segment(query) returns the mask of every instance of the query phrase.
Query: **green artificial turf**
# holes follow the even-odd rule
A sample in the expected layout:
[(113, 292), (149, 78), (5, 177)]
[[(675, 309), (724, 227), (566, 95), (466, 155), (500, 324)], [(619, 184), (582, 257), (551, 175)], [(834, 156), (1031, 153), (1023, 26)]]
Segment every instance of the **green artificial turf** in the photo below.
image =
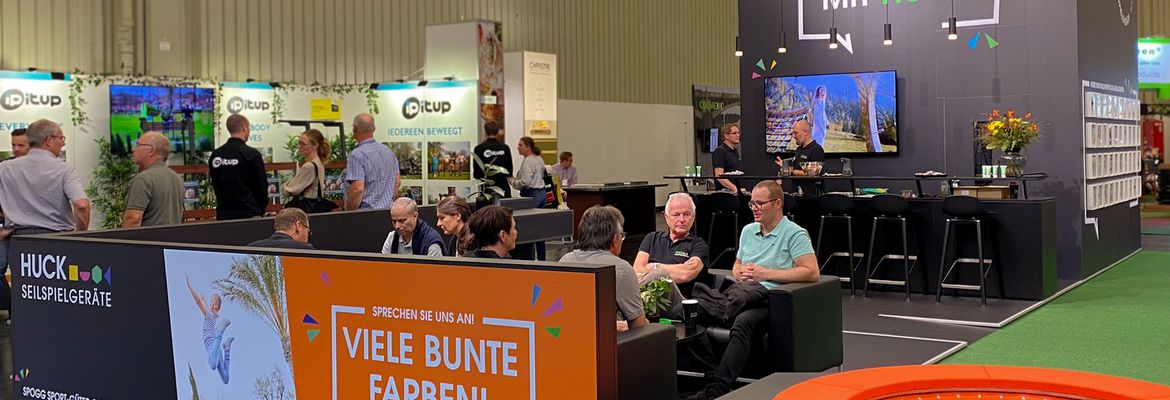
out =
[(1143, 226), (1141, 229), (1141, 234), (1148, 235), (1170, 235), (1170, 226)]
[(943, 364), (981, 364), (1043, 367), (1087, 371), (1134, 378), (1170, 385), (1170, 252), (1141, 252), (1130, 259), (944, 360)]

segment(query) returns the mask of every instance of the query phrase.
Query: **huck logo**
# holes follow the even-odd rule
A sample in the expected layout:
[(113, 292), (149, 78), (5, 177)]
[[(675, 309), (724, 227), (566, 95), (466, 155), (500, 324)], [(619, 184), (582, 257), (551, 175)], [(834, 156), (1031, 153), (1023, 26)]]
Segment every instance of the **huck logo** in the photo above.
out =
[(62, 104), (62, 100), (61, 96), (45, 94), (31, 93), (25, 93), (18, 89), (11, 89), (4, 92), (0, 97), (0, 108), (9, 111), (13, 111), (25, 105), (32, 106), (38, 106), (55, 107)]
[(20, 263), (21, 277), (78, 282), (92, 282), (96, 284), (102, 283), (111, 284), (112, 268), (95, 265), (91, 269), (84, 270), (76, 264), (69, 264), (66, 256), (56, 255), (30, 254), (21, 254)]
[(451, 110), (452, 106), (450, 102), (444, 101), (435, 102), (429, 101), (421, 101), (415, 97), (410, 97), (403, 103), (402, 112), (403, 117), (409, 120), (415, 118), (418, 114), (423, 112), (428, 113), (441, 113), (445, 114)]
[(271, 106), (269, 102), (244, 99), (238, 96), (234, 96), (227, 101), (227, 108), (229, 113), (234, 115), (246, 110), (267, 111)]

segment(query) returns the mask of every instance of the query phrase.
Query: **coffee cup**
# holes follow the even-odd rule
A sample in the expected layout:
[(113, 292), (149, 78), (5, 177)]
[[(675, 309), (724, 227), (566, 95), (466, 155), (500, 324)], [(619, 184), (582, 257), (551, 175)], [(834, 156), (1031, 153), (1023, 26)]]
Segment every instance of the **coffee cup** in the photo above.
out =
[(696, 326), (699, 313), (699, 308), (698, 301), (693, 299), (682, 300), (683, 312), (683, 318), (684, 326), (688, 329), (695, 328)]

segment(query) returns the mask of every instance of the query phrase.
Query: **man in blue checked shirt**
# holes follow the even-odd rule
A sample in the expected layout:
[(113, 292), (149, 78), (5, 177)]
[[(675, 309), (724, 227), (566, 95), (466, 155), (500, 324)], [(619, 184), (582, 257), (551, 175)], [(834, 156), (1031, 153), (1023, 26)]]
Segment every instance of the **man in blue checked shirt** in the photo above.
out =
[(389, 148), (374, 141), (373, 137), (376, 129), (373, 117), (365, 112), (354, 117), (352, 130), (354, 138), (358, 143), (348, 157), (348, 162), (345, 178), (349, 185), (345, 205), (345, 210), (366, 209), (385, 209), (390, 207), (399, 189), (400, 181), (399, 161)]

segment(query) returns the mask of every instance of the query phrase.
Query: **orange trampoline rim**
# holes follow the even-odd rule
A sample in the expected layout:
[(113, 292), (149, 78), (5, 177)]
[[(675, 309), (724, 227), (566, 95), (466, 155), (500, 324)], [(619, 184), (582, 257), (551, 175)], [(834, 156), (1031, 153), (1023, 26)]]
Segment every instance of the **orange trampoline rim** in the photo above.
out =
[(773, 400), (807, 399), (810, 395), (825, 399), (826, 389), (834, 394), (834, 400), (868, 400), (896, 394), (934, 388), (954, 390), (958, 388), (1042, 391), (1107, 400), (1150, 400), (1170, 398), (1170, 387), (1136, 379), (1089, 372), (1046, 368), (980, 365), (929, 365), (925, 366), (904, 366), (873, 368), (821, 376), (799, 384), (777, 394)]

